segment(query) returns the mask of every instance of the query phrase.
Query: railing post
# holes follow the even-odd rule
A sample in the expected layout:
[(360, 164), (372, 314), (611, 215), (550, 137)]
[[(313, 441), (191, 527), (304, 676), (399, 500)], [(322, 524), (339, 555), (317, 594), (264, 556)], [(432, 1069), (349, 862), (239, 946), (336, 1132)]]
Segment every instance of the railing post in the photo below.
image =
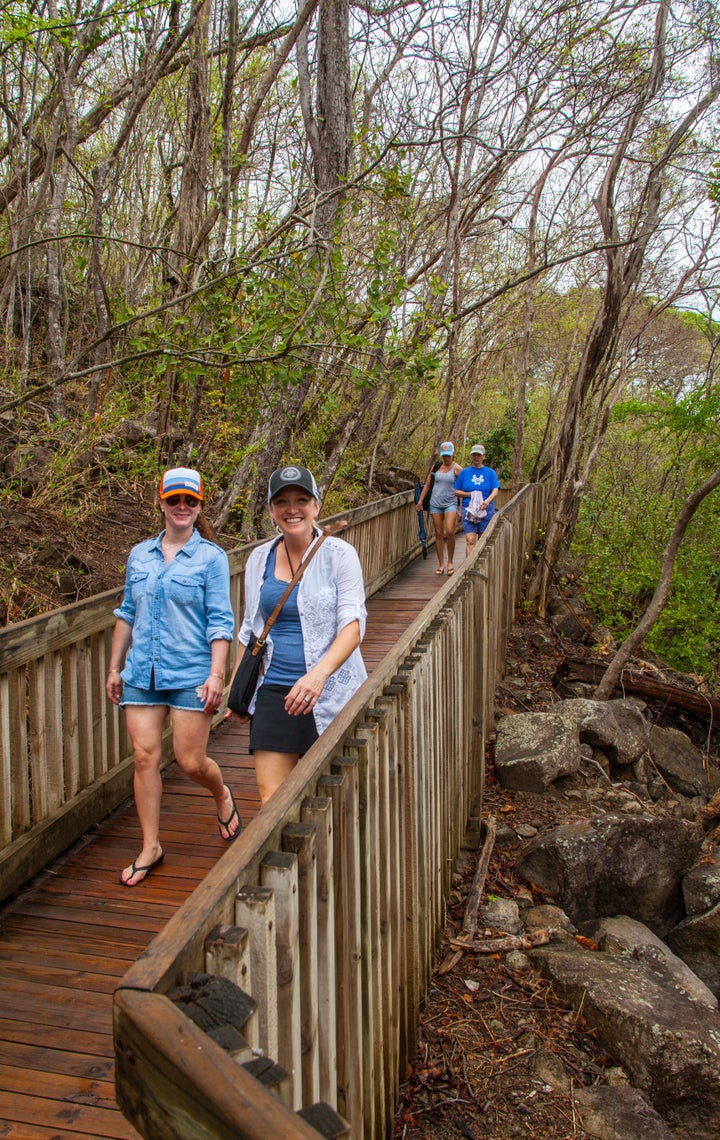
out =
[(337, 1089), (338, 1112), (359, 1129), (364, 1118), (365, 1096), (359, 1060), (362, 1054), (362, 983), (360, 821), (360, 793), (357, 761), (348, 756), (336, 756), (332, 762), (333, 774), (342, 781), (338, 788), (329, 777), (319, 783), (319, 790), (327, 791), (333, 801), (334, 837), (334, 861), (339, 873), (335, 878), (339, 905), (336, 909), (336, 967), (338, 981), (336, 999), (340, 1028), (337, 1045), (338, 1058)]
[(283, 828), (282, 843), (284, 851), (294, 853), (298, 862), (298, 897), (299, 919), (302, 1080), (302, 1092), (303, 1104), (307, 1106), (319, 1100), (318, 988), (317, 903), (317, 875), (315, 849), (315, 828), (307, 823), (289, 823)]
[(260, 883), (273, 892), (275, 909), (275, 943), (277, 959), (277, 1002), (278, 1044), (275, 1059), (291, 1076), (288, 1091), (288, 1107), (296, 1110), (303, 1106), (302, 1087), (302, 1059), (299, 913), (298, 882), (298, 859), (293, 853), (270, 851), (264, 857), (260, 865)]
[(333, 804), (330, 798), (319, 796), (305, 798), (301, 811), (302, 821), (314, 826), (317, 876), (317, 963), (318, 985), (317, 1005), (318, 1009), (319, 1075), (319, 1098), (337, 1109), (336, 1071), (337, 1067), (336, 1035), (337, 1029), (335, 941), (335, 895), (333, 853)]
[(248, 929), (250, 940), (250, 957), (253, 982), (253, 996), (258, 1003), (259, 1037), (260, 1047), (268, 1058), (276, 1059), (278, 1055), (277, 980), (275, 900), (273, 892), (270, 888), (248, 884), (242, 887), (237, 895), (235, 905), (235, 924)]

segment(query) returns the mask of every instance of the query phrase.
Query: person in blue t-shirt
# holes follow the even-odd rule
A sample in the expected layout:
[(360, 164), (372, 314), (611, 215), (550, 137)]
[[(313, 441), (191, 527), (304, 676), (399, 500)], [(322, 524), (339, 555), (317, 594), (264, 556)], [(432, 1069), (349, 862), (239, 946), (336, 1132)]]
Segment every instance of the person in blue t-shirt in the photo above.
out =
[(485, 466), (485, 448), (479, 443), (472, 447), (470, 452), (471, 466), (463, 469), (455, 481), (455, 492), (461, 505), (463, 530), (466, 536), (466, 549), (469, 554), (476, 544), (478, 535), (483, 533), (489, 524), (495, 512), (494, 500), (500, 489), (499, 479), (495, 471)]

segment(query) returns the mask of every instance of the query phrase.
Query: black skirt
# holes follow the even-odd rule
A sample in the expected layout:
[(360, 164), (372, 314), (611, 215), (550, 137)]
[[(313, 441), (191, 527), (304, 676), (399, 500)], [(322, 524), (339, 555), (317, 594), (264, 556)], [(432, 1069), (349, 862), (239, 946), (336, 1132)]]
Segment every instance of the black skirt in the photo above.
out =
[(304, 754), (319, 736), (312, 712), (295, 716), (288, 714), (285, 709), (284, 702), (290, 688), (265, 683), (258, 692), (250, 729), (250, 755), (256, 750)]

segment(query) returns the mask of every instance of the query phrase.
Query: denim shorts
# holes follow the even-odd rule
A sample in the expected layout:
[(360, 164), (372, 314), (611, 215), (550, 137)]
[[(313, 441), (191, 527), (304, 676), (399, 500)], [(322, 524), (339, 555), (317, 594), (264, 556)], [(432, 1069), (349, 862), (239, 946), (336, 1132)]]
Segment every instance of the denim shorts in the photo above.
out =
[(205, 707), (198, 694), (198, 690), (202, 690), (202, 685), (186, 689), (176, 689), (158, 690), (153, 686), (148, 689), (144, 689), (125, 683), (119, 707), (132, 706), (164, 706), (177, 710), (205, 712)]

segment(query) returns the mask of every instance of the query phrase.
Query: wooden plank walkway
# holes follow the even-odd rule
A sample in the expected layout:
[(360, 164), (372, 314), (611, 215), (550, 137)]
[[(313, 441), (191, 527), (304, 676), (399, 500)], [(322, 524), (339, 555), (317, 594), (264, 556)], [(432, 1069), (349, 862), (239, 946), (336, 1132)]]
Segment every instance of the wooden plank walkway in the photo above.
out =
[[(162, 841), (166, 856), (163, 867), (138, 889), (127, 889), (118, 884), (119, 869), (130, 863), (140, 847), (140, 833), (132, 800), (125, 803), (0, 910), (0, 1135), (14, 1140), (128, 1138), (138, 1136), (115, 1105), (111, 994), (129, 967), (227, 849), (218, 834), (213, 803), (205, 791), (190, 784), (173, 764), (165, 773), (162, 812)], [(373, 669), (447, 578), (435, 576), (436, 560), (431, 549), (426, 560), (418, 559), (368, 602), (368, 629), (362, 649), (369, 672)], [(259, 806), (246, 727), (230, 721), (212, 732), (210, 754), (218, 760), (233, 791), (244, 824), (254, 816)], [(456, 566), (462, 564), (465, 543), (459, 535)]]

